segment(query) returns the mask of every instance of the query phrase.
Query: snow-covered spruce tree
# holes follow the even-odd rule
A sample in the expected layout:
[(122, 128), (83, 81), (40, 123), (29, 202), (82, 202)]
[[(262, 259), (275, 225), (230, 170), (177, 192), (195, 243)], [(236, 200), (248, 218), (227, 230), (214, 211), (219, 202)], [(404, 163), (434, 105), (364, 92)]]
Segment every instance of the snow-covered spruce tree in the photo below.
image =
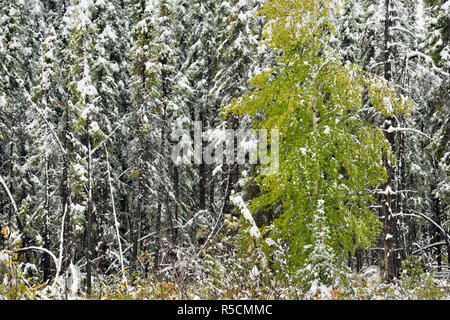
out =
[[(61, 110), (58, 92), (59, 69), (57, 47), (57, 37), (55, 29), (50, 26), (42, 44), (40, 57), (34, 86), (31, 93), (32, 97), (27, 114), (28, 129), (32, 140), (29, 147), (30, 151), (27, 158), (27, 166), (29, 167), (30, 183), (33, 187), (29, 194), (31, 201), (31, 209), (33, 213), (31, 224), (32, 229), (31, 236), (36, 240), (35, 244), (53, 252), (58, 252), (60, 225), (58, 214), (62, 212), (59, 185), (61, 174), (59, 170), (62, 166), (62, 160), (66, 152), (61, 140), (60, 118), (57, 113)], [(50, 258), (49, 254), (42, 254), (43, 281), (48, 281), (50, 273)]]
[[(210, 90), (214, 87), (214, 80), (218, 71), (218, 62), (217, 58), (218, 54), (218, 9), (220, 2), (209, 0), (205, 0), (197, 1), (187, 0), (186, 5), (187, 10), (184, 22), (186, 26), (187, 36), (186, 44), (187, 48), (186, 56), (186, 60), (183, 64), (182, 69), (188, 79), (193, 94), (188, 104), (189, 111), (191, 120), (200, 122), (204, 133), (211, 128), (216, 127), (218, 104)], [(212, 177), (212, 167), (208, 165), (197, 154), (195, 163), (199, 178), (196, 191), (199, 195), (197, 206), (199, 210), (207, 210), (212, 212), (216, 211), (214, 200), (214, 183)]]
[(262, 52), (266, 48), (259, 45), (263, 22), (264, 18), (258, 15), (259, 10), (265, 1), (259, 0), (241, 1), (235, 0), (233, 1), (222, 1), (220, 10), (222, 11), (220, 25), (225, 28), (220, 31), (220, 45), (218, 49), (218, 58), (220, 62), (220, 69), (217, 74), (215, 79), (213, 91), (217, 98), (221, 100), (223, 105), (226, 106), (232, 102), (232, 100), (240, 96), (248, 87), (248, 81), (264, 67), (262, 60), (263, 56)]
[[(87, 236), (84, 230), (86, 197), (84, 193), (85, 171), (89, 162), (91, 175), (96, 177), (92, 182), (91, 188), (98, 190), (89, 201), (91, 210), (101, 212), (93, 222), (97, 228), (91, 243), (99, 243), (95, 248), (99, 256), (105, 256), (104, 250), (112, 242), (116, 242), (112, 234), (101, 230), (114, 230), (111, 226), (111, 220), (104, 216), (112, 214), (104, 202), (109, 200), (109, 187), (104, 173), (106, 165), (102, 143), (109, 147), (115, 146), (106, 142), (106, 135), (110, 139), (114, 138), (119, 131), (117, 106), (121, 103), (119, 96), (124, 88), (118, 88), (120, 65), (122, 61), (119, 44), (114, 43), (117, 39), (117, 20), (115, 6), (110, 2), (107, 8), (99, 2), (95, 5), (91, 2), (75, 2), (68, 9), (59, 33), (50, 24), (44, 38), (29, 110), (27, 114), (28, 128), (33, 139), (27, 165), (30, 169), (30, 183), (34, 189), (29, 191), (29, 195), (33, 200), (30, 208), (34, 212), (32, 230), (37, 244), (49, 249), (57, 255), (62, 253), (64, 261), (61, 272), (65, 272), (71, 261), (75, 263), (82, 254), (77, 248), (77, 238), (84, 245)], [(92, 105), (88, 103), (86, 88), (92, 93), (99, 94)], [(44, 254), (44, 278), (48, 278), (49, 256)], [(92, 121), (89, 129), (83, 125), (88, 113), (93, 113)], [(90, 160), (86, 149), (86, 143), (94, 151)], [(50, 217), (49, 212), (60, 213)], [(59, 246), (63, 238), (63, 251)], [(88, 130), (91, 138), (86, 138)], [(97, 39), (94, 46), (92, 39)], [(106, 260), (101, 259), (100, 264)]]
[[(441, 87), (443, 72), (426, 53), (426, 49), (423, 45), (426, 34), (421, 24), (424, 18), (418, 15), (418, 4), (406, 2), (402, 5), (395, 2), (398, 12), (393, 14), (393, 21), (399, 16), (403, 17), (404, 25), (391, 24), (391, 42), (395, 44), (392, 54), (396, 65), (393, 69), (393, 80), (415, 103), (410, 117), (396, 119), (398, 129), (394, 129), (396, 156), (398, 160), (395, 166), (394, 173), (397, 193), (394, 200), (394, 212), (399, 215), (397, 219), (397, 227), (400, 231), (397, 237), (396, 246), (408, 248), (395, 258), (402, 259), (414, 252), (412, 248), (414, 241), (409, 233), (422, 224), (433, 235), (429, 240), (439, 242), (442, 238), (442, 234), (439, 228), (423, 218), (404, 215), (421, 213), (433, 220), (440, 226), (443, 221), (440, 212), (441, 208), (434, 195), (439, 178), (435, 157), (431, 148), (431, 138), (434, 134), (433, 125), (428, 121), (437, 115), (427, 105), (429, 100), (433, 99), (434, 92)], [(436, 259), (441, 260), (439, 252)], [(396, 7), (392, 6), (395, 13)]]
[[(94, 220), (96, 229), (93, 239), (95, 246), (91, 249), (96, 251), (95, 258), (100, 258), (98, 266), (103, 272), (108, 269), (113, 261), (117, 262), (119, 239), (114, 224), (115, 204), (111, 203), (118, 200), (115, 196), (115, 188), (120, 190), (121, 186), (115, 180), (110, 186), (108, 174), (112, 178), (119, 175), (126, 169), (120, 161), (121, 154), (126, 136), (126, 115), (129, 102), (129, 96), (126, 84), (128, 76), (126, 55), (128, 47), (127, 32), (123, 21), (124, 11), (119, 1), (96, 1), (92, 17), (95, 28), (96, 40), (91, 50), (92, 58), (90, 64), (92, 81), (98, 93), (96, 103), (99, 113), (95, 120), (98, 128), (92, 133), (95, 137), (93, 146), (95, 151), (94, 156), (93, 177), (93, 187), (96, 191), (93, 196), (96, 215)], [(119, 222), (125, 220), (119, 213)]]
[[(176, 152), (178, 147), (182, 146), (187, 148), (191, 151), (193, 139), (193, 131), (194, 125), (190, 106), (194, 95), (194, 90), (183, 67), (187, 60), (187, 56), (189, 52), (189, 47), (191, 24), (186, 17), (190, 4), (189, 0), (176, 0), (172, 5), (171, 15), (172, 31), (176, 40), (176, 53), (175, 57), (176, 72), (172, 81), (172, 103), (174, 107), (171, 113), (168, 128), (170, 137), (172, 157)], [(194, 189), (198, 183), (198, 175), (193, 165), (193, 154), (185, 154), (186, 159), (179, 158), (171, 160), (176, 160), (172, 167), (172, 176), (175, 199), (176, 199), (175, 210), (176, 221), (179, 226), (175, 231), (180, 245), (186, 244), (192, 245), (193, 238), (188, 230), (182, 226), (191, 227), (182, 223), (190, 220), (196, 214), (197, 202)], [(181, 138), (186, 143), (182, 143)]]
[[(140, 232), (152, 233), (155, 235), (147, 240), (145, 247), (151, 244), (155, 271), (159, 269), (162, 242), (167, 241), (173, 245), (177, 242), (181, 211), (185, 211), (190, 195), (184, 200), (180, 199), (185, 181), (180, 179), (184, 174), (183, 169), (178, 168), (171, 161), (171, 136), (174, 130), (185, 126), (186, 112), (183, 98), (186, 88), (186, 80), (179, 72), (180, 50), (178, 44), (180, 35), (175, 32), (179, 26), (177, 1), (156, 0), (136, 4), (141, 13), (140, 17), (134, 28), (130, 59), (131, 59), (132, 119), (135, 129), (133, 133), (132, 150), (136, 190), (134, 207), (133, 246), (132, 261), (136, 261), (140, 243)], [(145, 215), (150, 218), (151, 223), (142, 225), (142, 219)], [(162, 229), (170, 229), (170, 234), (163, 234)]]
[[(131, 218), (129, 239), (133, 246), (132, 256), (130, 260), (133, 272), (136, 267), (138, 255), (138, 244), (141, 232), (141, 228), (142, 212), (146, 206), (147, 199), (145, 195), (151, 193), (147, 192), (149, 179), (147, 179), (147, 175), (153, 174), (151, 168), (146, 168), (147, 163), (146, 160), (150, 158), (149, 154), (150, 144), (154, 145), (158, 138), (156, 132), (157, 127), (153, 118), (148, 118), (150, 111), (149, 103), (154, 103), (154, 97), (157, 93), (151, 90), (151, 85), (157, 81), (157, 74), (158, 70), (153, 70), (155, 64), (148, 63), (156, 54), (153, 46), (148, 46), (154, 39), (156, 32), (153, 27), (152, 20), (154, 8), (149, 5), (148, 1), (135, 1), (133, 5), (137, 14), (136, 23), (133, 27), (132, 36), (132, 45), (130, 48), (130, 74), (131, 102), (130, 109), (131, 115), (127, 127), (134, 129), (130, 131), (131, 141), (129, 153), (131, 165), (133, 169), (131, 179), (133, 189), (129, 206), (129, 214)], [(154, 146), (151, 146), (153, 152)], [(148, 130), (151, 128), (156, 130)]]
[[(428, 195), (423, 195), (423, 199), (428, 199), (427, 206), (431, 211), (429, 216), (449, 234), (449, 229), (444, 227), (449, 218), (448, 214), (449, 210), (449, 192), (450, 176), (449, 165), (450, 150), (449, 146), (450, 128), (450, 47), (450, 1), (430, 1), (425, 1), (425, 17), (426, 39), (424, 48), (433, 60), (440, 72), (440, 79), (436, 80), (437, 85), (431, 88), (431, 94), (427, 96), (428, 100), (420, 114), (423, 131), (432, 139), (425, 144), (427, 157), (429, 186), (426, 191)], [(431, 227), (434, 234), (432, 240), (436, 245), (437, 263), (440, 268), (442, 261), (442, 249), (440, 243), (446, 243), (447, 249), (447, 262), (450, 255), (450, 240), (439, 228)]]
[[(259, 45), (264, 21), (264, 17), (258, 15), (259, 10), (265, 1), (234, 1), (222, 1), (219, 10), (221, 19), (219, 24), (221, 28), (218, 40), (219, 45), (218, 52), (219, 67), (212, 90), (215, 100), (220, 102), (219, 107), (223, 108), (227, 106), (235, 99), (242, 95), (248, 89), (248, 82), (254, 75), (259, 73), (264, 69), (268, 59), (264, 59), (264, 55), (267, 54), (265, 47)], [(233, 207), (230, 198), (231, 193), (236, 189), (240, 170), (238, 164), (221, 164), (213, 169), (218, 190), (220, 194), (219, 208), (225, 213), (230, 213)], [(229, 115), (224, 121), (218, 124), (224, 128), (237, 130), (241, 127), (246, 127), (246, 123), (240, 123), (239, 118)]]
[(339, 46), (341, 57), (344, 62), (348, 60), (352, 63), (359, 64), (362, 55), (361, 46), (361, 38), (363, 34), (363, 31), (366, 26), (363, 20), (366, 18), (363, 6), (362, 1), (345, 1), (337, 7), (338, 14), (336, 15), (337, 33), (337, 37), (339, 41)]
[[(91, 237), (92, 233), (93, 199), (92, 171), (93, 159), (92, 151), (94, 140), (93, 135), (100, 130), (96, 121), (97, 116), (100, 110), (97, 105), (98, 97), (98, 92), (92, 80), (91, 69), (93, 58), (93, 52), (94, 40), (97, 35), (97, 31), (92, 21), (92, 15), (96, 5), (91, 1), (74, 1), (68, 11), (65, 18), (68, 47), (66, 51), (66, 63), (64, 73), (67, 89), (67, 102), (65, 118), (66, 124), (65, 133), (70, 145), (64, 170), (67, 170), (66, 190), (64, 211), (67, 221), (64, 225), (68, 228), (67, 232), (69, 237), (73, 237), (68, 243), (66, 255), (70, 263), (74, 263), (84, 255), (86, 261), (87, 293), (91, 291), (91, 253), (92, 248)], [(84, 244), (80, 247), (85, 248), (85, 252), (78, 251), (78, 239)]]
[[(412, 191), (424, 186), (408, 175), (416, 171), (408, 168), (430, 167), (421, 160), (422, 151), (417, 150), (417, 140), (424, 140), (420, 123), (414, 116), (419, 107), (425, 104), (434, 85), (439, 82), (433, 61), (420, 50), (420, 40), (423, 36), (418, 24), (417, 2), (394, 0), (366, 1), (362, 0), (345, 5), (357, 8), (352, 14), (346, 14), (345, 10), (341, 13), (340, 26), (343, 31), (340, 35), (342, 55), (362, 66), (365, 70), (383, 77), (397, 86), (401, 95), (410, 97), (414, 103), (413, 116), (406, 118), (402, 116), (383, 118), (369, 103), (361, 114), (367, 120), (378, 125), (384, 130), (385, 136), (395, 151), (397, 160), (393, 163), (385, 160), (385, 165), (388, 170), (389, 176), (387, 183), (383, 185), (379, 196), (382, 207), (380, 214), (384, 221), (384, 234), (381, 240), (385, 249), (386, 274), (389, 279), (399, 275), (400, 261), (411, 252), (408, 229), (415, 228), (413, 221), (403, 215), (411, 209)], [(402, 251), (393, 249), (402, 246), (407, 250)], [(353, 30), (350, 35), (345, 32)]]
[[(29, 1), (0, 1), (0, 175), (4, 183), (1, 188), (2, 192), (0, 198), (1, 224), (5, 225), (12, 229), (20, 230), (24, 234), (29, 213), (27, 209), (27, 194), (30, 187), (26, 180), (26, 172), (25, 161), (27, 153), (27, 143), (29, 139), (25, 126), (25, 114), (30, 96), (31, 82), (33, 75), (33, 58), (36, 53), (34, 38), (33, 22), (30, 18)], [(29, 241), (26, 233), (23, 238), (25, 245)]]
[(378, 233), (379, 223), (377, 217), (368, 209), (374, 198), (367, 190), (381, 185), (387, 177), (383, 162), (383, 152), (392, 162), (392, 154), (381, 130), (375, 126), (363, 122), (356, 114), (364, 106), (364, 94), (367, 90), (371, 104), (385, 116), (400, 115), (408, 109), (407, 101), (397, 97), (395, 88), (383, 79), (367, 74), (351, 64), (344, 65), (338, 58), (338, 52), (330, 45), (330, 40), (335, 32), (332, 14), (333, 7), (326, 1), (302, 1), (285, 0), (267, 3), (262, 11), (269, 19), (264, 34), (264, 41), (279, 55), (276, 67), (253, 78), (251, 90), (233, 104), (229, 112), (242, 115), (246, 114), (254, 119), (255, 128), (279, 131), (279, 169), (269, 175), (262, 175), (258, 178), (263, 195), (252, 201), (251, 209), (282, 207), (282, 212), (272, 228), (267, 228), (271, 238), (284, 240), (288, 245), (288, 262), (290, 271), (294, 273), (305, 265), (309, 254), (303, 250), (305, 245), (310, 245), (314, 236), (312, 225), (319, 200), (323, 200), (323, 209), (326, 214), (325, 226), (329, 229), (330, 245), (337, 259), (341, 259), (358, 247), (368, 247)]
[[(190, 132), (193, 127), (193, 119), (188, 106), (194, 93), (187, 75), (182, 68), (187, 56), (188, 48), (184, 47), (185, 43), (189, 41), (188, 31), (191, 27), (185, 20), (185, 14), (189, 11), (184, 7), (188, 5), (185, 0), (173, 0), (171, 1), (160, 1), (157, 23), (160, 29), (157, 40), (158, 50), (158, 60), (161, 66), (161, 99), (164, 110), (163, 124), (166, 128), (161, 138), (166, 140), (163, 147), (164, 156), (168, 161), (165, 168), (171, 180), (166, 185), (162, 191), (167, 198), (165, 211), (166, 217), (164, 227), (171, 232), (170, 242), (175, 246), (185, 244), (192, 245), (191, 239), (187, 233), (179, 232), (184, 222), (189, 221), (196, 212), (193, 188), (197, 179), (197, 175), (192, 165), (192, 154), (188, 155), (187, 163), (180, 161), (173, 162), (172, 156), (178, 145), (178, 138), (189, 140)], [(183, 137), (173, 137), (178, 133), (184, 133)]]
[(437, 64), (445, 70), (450, 70), (450, 35), (449, 31), (450, 21), (450, 17), (449, 12), (450, 8), (450, 4), (448, 0), (423, 0), (426, 5), (425, 11), (428, 18), (426, 22), (428, 31), (428, 35), (427, 48), (429, 53)]
[[(100, 224), (108, 222), (105, 216), (94, 215), (98, 209), (105, 208), (105, 204), (100, 202), (101, 193), (106, 194), (109, 187), (107, 178), (103, 173), (101, 177), (95, 176), (101, 173), (99, 166), (106, 170), (109, 164), (105, 162), (105, 150), (102, 146), (112, 147), (106, 141), (120, 127), (118, 109), (120, 93), (115, 77), (120, 71), (116, 48), (117, 34), (115, 28), (113, 12), (116, 12), (115, 2), (106, 3), (99, 1), (95, 3), (89, 1), (76, 1), (70, 6), (64, 19), (65, 25), (64, 33), (68, 46), (64, 51), (65, 67), (63, 72), (67, 94), (67, 99), (64, 117), (65, 126), (63, 137), (68, 146), (63, 168), (63, 206), (67, 221), (65, 225), (68, 229), (67, 252), (68, 258), (78, 262), (83, 255), (86, 263), (87, 289), (89, 294), (91, 290), (91, 261), (94, 257), (94, 249), (104, 254), (107, 248), (100, 248), (100, 241), (93, 234), (104, 236), (100, 232), (106, 228)], [(74, 246), (78, 239), (85, 252), (78, 251)], [(99, 245), (94, 248), (95, 243)]]
[(301, 282), (305, 284), (308, 289), (325, 286), (326, 287), (330, 287), (335, 284), (336, 276), (336, 259), (334, 251), (330, 244), (332, 240), (330, 237), (329, 229), (326, 220), (326, 213), (323, 209), (323, 200), (319, 200), (317, 208), (312, 219), (311, 228), (312, 237), (310, 245), (305, 246), (306, 256), (305, 267), (299, 270), (300, 271), (296, 275)]

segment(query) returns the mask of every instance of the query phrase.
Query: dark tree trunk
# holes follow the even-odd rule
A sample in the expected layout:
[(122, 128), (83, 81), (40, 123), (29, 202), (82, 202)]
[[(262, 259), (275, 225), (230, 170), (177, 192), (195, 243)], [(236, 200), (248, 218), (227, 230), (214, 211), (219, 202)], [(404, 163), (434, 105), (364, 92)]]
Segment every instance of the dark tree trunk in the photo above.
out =
[[(48, 158), (45, 165), (45, 200), (44, 198), (45, 206), (45, 215), (44, 220), (45, 218), (44, 229), (44, 248), (50, 251), (49, 229), (48, 231), (49, 225), (49, 188), (48, 165)], [(46, 283), (50, 276), (50, 256), (47, 254), (43, 254), (43, 261), (42, 265), (43, 269), (43, 281)]]
[[(383, 186), (383, 191), (385, 192), (382, 198), (383, 231), (384, 254), (385, 264), (385, 272), (386, 280), (390, 283), (397, 275), (397, 267), (396, 258), (394, 252), (394, 243), (396, 238), (395, 225), (395, 219), (393, 216), (393, 200), (392, 193), (394, 189), (394, 177), (393, 164), (390, 163), (386, 153), (383, 157), (383, 161), (388, 177), (387, 181)], [(385, 0), (385, 15), (384, 38), (384, 76), (387, 81), (392, 81), (392, 67), (390, 43), (391, 39), (390, 33), (391, 25), (390, 8), (391, 0)], [(395, 138), (393, 133), (385, 131), (394, 124), (395, 118), (393, 117), (388, 117), (385, 121), (384, 133), (387, 140), (393, 149), (395, 146)]]
[[(201, 162), (199, 166), (199, 174), (200, 178), (199, 191), (199, 206), (200, 210), (206, 210), (206, 194), (207, 174), (207, 170), (205, 162), (203, 158), (203, 151), (204, 149), (203, 140), (202, 138), (201, 147), (202, 153), (202, 157)], [(199, 117), (199, 119), (202, 124), (202, 129), (205, 128), (205, 117), (203, 112), (200, 112)]]
[(61, 183), (62, 213), (62, 217), (64, 220), (62, 223), (64, 227), (63, 248), (62, 266), (60, 271), (63, 273), (68, 267), (72, 259), (72, 232), (71, 228), (70, 205), (69, 175), (70, 159), (71, 145), (69, 135), (70, 126), (69, 121), (69, 109), (66, 105), (65, 116), (65, 126), (63, 136), (63, 140), (64, 148), (66, 152), (63, 157), (63, 170), (61, 179)]
[(143, 197), (142, 193), (143, 191), (143, 184), (142, 169), (139, 169), (138, 177), (138, 181), (137, 200), (133, 228), (133, 245), (131, 267), (131, 275), (137, 270), (138, 250), (138, 246), (140, 237), (141, 225), (141, 209)]
[(91, 278), (92, 269), (91, 264), (91, 259), (92, 243), (91, 245), (92, 228), (93, 202), (92, 178), (91, 139), (89, 135), (89, 128), (90, 122), (87, 118), (86, 124), (88, 152), (88, 162), (87, 166), (88, 176), (88, 186), (87, 190), (88, 194), (87, 222), (86, 239), (86, 268), (86, 278), (87, 292), (90, 296), (92, 287)]

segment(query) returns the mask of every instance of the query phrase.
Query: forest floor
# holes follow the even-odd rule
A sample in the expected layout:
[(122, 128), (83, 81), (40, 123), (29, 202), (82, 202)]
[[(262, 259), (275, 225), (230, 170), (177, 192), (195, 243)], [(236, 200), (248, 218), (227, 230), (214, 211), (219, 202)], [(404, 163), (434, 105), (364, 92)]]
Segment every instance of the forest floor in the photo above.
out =
[(313, 285), (307, 290), (295, 285), (272, 287), (256, 283), (252, 286), (230, 285), (226, 288), (218, 284), (217, 279), (186, 283), (166, 282), (161, 282), (153, 278), (143, 278), (132, 281), (114, 277), (94, 278), (91, 295), (87, 295), (84, 290), (84, 284), (69, 284), (76, 293), (69, 290), (62, 290), (62, 286), (54, 282), (47, 285), (36, 285), (23, 281), (11, 281), (0, 285), (0, 300), (248, 300), (387, 300), (450, 300), (450, 281), (434, 277), (430, 274), (424, 273), (420, 275), (406, 276), (389, 284), (385, 283), (378, 275), (353, 274), (342, 281), (340, 286), (326, 287)]

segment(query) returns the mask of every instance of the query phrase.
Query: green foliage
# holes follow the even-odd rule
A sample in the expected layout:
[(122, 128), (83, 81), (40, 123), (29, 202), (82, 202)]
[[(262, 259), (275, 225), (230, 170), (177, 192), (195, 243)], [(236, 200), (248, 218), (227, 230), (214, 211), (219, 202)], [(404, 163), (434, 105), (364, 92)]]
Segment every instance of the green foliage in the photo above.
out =
[(37, 299), (37, 294), (38, 286), (34, 284), (31, 278), (27, 278), (25, 274), (24, 269), (19, 257), (18, 252), (21, 246), (20, 234), (15, 230), (11, 230), (6, 227), (1, 229), (0, 237), (1, 237), (0, 243), (4, 243), (4, 248), (0, 247), (0, 299), (3, 298), (7, 300), (19, 300), (23, 299), (28, 300), (33, 300)]
[[(0, 176), (6, 181), (0, 188), (0, 224), (5, 224), (0, 240), (0, 299), (266, 299), (440, 299), (449, 297), (449, 282), (425, 272), (421, 261), (414, 256), (403, 261), (403, 277), (387, 285), (376, 266), (355, 274), (346, 264), (367, 262), (367, 251), (354, 258), (355, 250), (370, 247), (381, 232), (374, 199), (387, 176), (386, 167), (392, 167), (390, 188), (397, 193), (391, 207), (399, 230), (393, 234), (399, 255), (443, 240), (426, 221), (414, 221), (420, 212), (448, 230), (449, 180), (448, 72), (449, 68), (449, 0), (424, 0), (426, 21), (417, 28), (417, 1), (401, 0), (269, 0), (74, 0), (54, 1), (0, 0)], [(202, 120), (206, 139), (212, 129), (250, 126), (254, 129), (279, 130), (279, 146), (274, 139), (268, 149), (279, 147), (279, 164), (202, 166), (174, 165), (169, 159), (174, 129), (184, 129), (188, 136), (195, 120)], [(91, 294), (84, 292), (83, 282), (91, 271), (94, 281)], [(434, 248), (426, 253), (433, 259), (440, 253), (441, 263), (448, 264), (448, 256)], [(242, 194), (239, 200), (233, 213), (229, 195)], [(393, 83), (369, 73), (388, 74)], [(394, 140), (391, 146), (384, 137), (387, 131)], [(223, 113), (221, 108), (240, 95)], [(389, 165), (383, 164), (382, 154), (387, 154)], [(406, 96), (415, 100), (415, 109)]]
[(422, 261), (419, 257), (415, 256), (411, 256), (406, 259), (407, 260), (402, 261), (402, 267), (404, 275), (408, 276), (408, 281), (409, 281), (414, 285), (415, 285), (421, 281), (425, 273), (424, 270), (423, 262)]
[(381, 79), (362, 72), (355, 66), (342, 63), (329, 43), (334, 31), (331, 15), (332, 5), (327, 1), (296, 1), (270, 1), (261, 11), (269, 20), (264, 33), (264, 40), (278, 55), (276, 67), (251, 79), (252, 90), (236, 101), (227, 111), (233, 114), (253, 116), (255, 129), (280, 130), (280, 161), (279, 170), (273, 174), (257, 177), (263, 196), (253, 200), (250, 207), (253, 211), (282, 205), (283, 213), (275, 222), (275, 227), (270, 233), (273, 240), (282, 239), (288, 242), (289, 253), (288, 258), (292, 271), (304, 265), (309, 254), (302, 249), (314, 241), (314, 217), (318, 209), (317, 203), (323, 200), (324, 224), (329, 230), (329, 240), (327, 244), (340, 259), (348, 252), (354, 252), (356, 247), (368, 247), (380, 231), (379, 219), (367, 208), (374, 200), (367, 190), (380, 186), (387, 177), (382, 161), (382, 153), (387, 153), (393, 162), (393, 156), (381, 130), (362, 121), (358, 116), (358, 111), (364, 104), (364, 99), (368, 96), (372, 105), (385, 116), (405, 113), (409, 108), (408, 99), (398, 97), (394, 87)]

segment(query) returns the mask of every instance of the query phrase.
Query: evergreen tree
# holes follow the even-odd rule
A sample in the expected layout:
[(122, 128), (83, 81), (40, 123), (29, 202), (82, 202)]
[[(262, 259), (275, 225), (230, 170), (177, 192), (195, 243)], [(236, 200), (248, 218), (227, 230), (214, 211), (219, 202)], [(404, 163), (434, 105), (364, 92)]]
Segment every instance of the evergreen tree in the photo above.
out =
[[(384, 234), (381, 240), (385, 248), (386, 274), (389, 279), (399, 275), (400, 262), (411, 249), (410, 233), (415, 229), (414, 221), (403, 216), (414, 211), (422, 211), (417, 206), (417, 198), (410, 190), (418, 190), (422, 197), (420, 189), (430, 188), (430, 182), (423, 179), (432, 175), (427, 173), (431, 165), (423, 161), (424, 148), (419, 147), (430, 144), (426, 137), (429, 135), (422, 124), (423, 118), (421, 109), (439, 81), (439, 75), (431, 58), (427, 56), (419, 45), (424, 36), (419, 25), (418, 6), (416, 2), (404, 1), (362, 1), (348, 3), (341, 13), (340, 25), (342, 30), (341, 51), (343, 56), (359, 64), (368, 71), (382, 76), (397, 86), (401, 95), (410, 97), (415, 105), (411, 117), (382, 117), (369, 103), (362, 113), (370, 122), (375, 123), (382, 128), (396, 155), (396, 161), (391, 163), (385, 159), (385, 165), (389, 174), (388, 182), (382, 186), (382, 192), (379, 196), (382, 207), (379, 215), (384, 218)], [(395, 250), (403, 245), (406, 251)], [(413, 170), (420, 167), (424, 170)]]
[[(188, 10), (185, 17), (186, 29), (189, 33), (187, 41), (187, 47), (186, 60), (183, 65), (183, 70), (186, 74), (193, 93), (188, 105), (191, 119), (201, 124), (202, 131), (206, 132), (209, 129), (214, 127), (218, 120), (213, 116), (217, 114), (218, 106), (211, 93), (217, 71), (217, 65), (218, 22), (217, 9), (218, 5), (216, 1), (206, 0), (199, 1), (188, 1), (187, 6)], [(195, 155), (195, 164), (198, 165), (197, 170), (200, 181), (198, 182), (197, 191), (199, 195), (198, 204), (198, 210), (205, 210), (214, 211), (214, 193), (207, 189), (208, 183), (212, 187), (211, 180), (211, 167), (204, 162), (201, 155)], [(202, 142), (202, 149), (205, 147)]]
[[(449, 198), (448, 188), (450, 180), (448, 167), (450, 151), (449, 146), (450, 128), (449, 124), (450, 104), (450, 84), (449, 80), (450, 68), (450, 35), (449, 31), (450, 23), (450, 1), (425, 1), (425, 14), (426, 18), (425, 25), (427, 31), (424, 49), (432, 58), (439, 72), (439, 78), (434, 80), (435, 85), (429, 88), (429, 95), (426, 96), (427, 102), (421, 110), (420, 115), (421, 124), (425, 132), (431, 137), (431, 141), (427, 141), (425, 153), (427, 157), (428, 168), (427, 175), (429, 181), (426, 193), (419, 194), (425, 199), (429, 199), (426, 206), (431, 209), (430, 216), (441, 228), (445, 228), (445, 223), (449, 218), (448, 214)], [(445, 242), (447, 247), (447, 257), (450, 257), (450, 241), (447, 229), (447, 235), (442, 233), (440, 228), (433, 226), (430, 231), (435, 235), (431, 240), (438, 244), (436, 248), (437, 262), (439, 267), (441, 266), (443, 253), (439, 243)]]
[(5, 193), (0, 199), (2, 215), (5, 219), (5, 223), (10, 227), (25, 233), (26, 221), (28, 215), (27, 206), (27, 198), (29, 186), (27, 180), (25, 163), (26, 153), (26, 143), (29, 139), (25, 125), (25, 115), (30, 97), (31, 82), (33, 75), (33, 67), (32, 63), (36, 53), (33, 40), (33, 23), (30, 19), (29, 3), (25, 1), (0, 1), (0, 114), (0, 176), (4, 176), (5, 183), (13, 197), (21, 214), (14, 209)]
[[(215, 100), (220, 102), (220, 108), (225, 108), (235, 99), (242, 95), (248, 88), (248, 81), (255, 75), (263, 71), (267, 62), (264, 56), (267, 48), (260, 44), (262, 28), (264, 17), (257, 15), (264, 1), (223, 1), (219, 9), (223, 14), (218, 15), (223, 17), (219, 24), (224, 27), (219, 36), (219, 45), (218, 50), (219, 70), (214, 81), (214, 87), (212, 91)], [(231, 212), (232, 208), (229, 195), (238, 187), (239, 165), (218, 164), (214, 171), (221, 174), (218, 184), (223, 190), (219, 197), (223, 202), (220, 209), (224, 212)], [(237, 130), (241, 127), (247, 127), (247, 124), (239, 122), (239, 117), (229, 117), (221, 126), (231, 129)]]
[(311, 226), (310, 225), (312, 236), (311, 245), (305, 246), (306, 256), (305, 267), (298, 272), (299, 280), (309, 286), (324, 286), (329, 287), (334, 284), (336, 267), (335, 254), (333, 249), (330, 245), (331, 240), (326, 220), (326, 214), (322, 208), (323, 202), (319, 200), (318, 208), (312, 219)]
[[(131, 83), (133, 90), (133, 120), (139, 129), (133, 142), (133, 154), (135, 154), (135, 168), (138, 180), (136, 189), (138, 190), (133, 243), (133, 260), (137, 259), (137, 252), (143, 202), (147, 202), (147, 213), (151, 218), (152, 224), (144, 226), (147, 232), (154, 232), (153, 243), (154, 258), (156, 262), (154, 266), (157, 270), (161, 257), (162, 241), (168, 241), (175, 245), (177, 241), (181, 210), (186, 209), (190, 196), (182, 200), (181, 196), (183, 192), (185, 180), (179, 179), (187, 174), (183, 168), (179, 168), (170, 161), (172, 143), (171, 134), (181, 127), (188, 125), (185, 121), (188, 115), (185, 103), (186, 84), (187, 80), (179, 71), (181, 53), (178, 44), (181, 35), (177, 34), (180, 15), (177, 11), (177, 1), (158, 0), (153, 2), (148, 2), (141, 12), (141, 17), (135, 28), (133, 36), (133, 45), (131, 49), (132, 73)], [(171, 233), (170, 242), (162, 232), (166, 220)], [(142, 193), (150, 193), (145, 198)]]
[[(30, 211), (34, 213), (32, 221), (33, 235), (36, 240), (36, 245), (42, 245), (44, 249), (57, 252), (58, 237), (51, 237), (57, 235), (60, 224), (56, 213), (62, 212), (60, 202), (58, 182), (61, 178), (61, 174), (58, 169), (62, 166), (62, 160), (66, 152), (61, 140), (59, 121), (61, 110), (57, 84), (59, 79), (59, 73), (56, 30), (51, 26), (45, 36), (41, 50), (41, 55), (38, 65), (36, 84), (32, 90), (32, 102), (27, 113), (28, 127), (33, 141), (30, 145), (30, 151), (27, 161), (33, 180), (32, 204)], [(43, 268), (43, 280), (48, 281), (50, 274), (50, 257), (45, 253), (42, 260)]]

